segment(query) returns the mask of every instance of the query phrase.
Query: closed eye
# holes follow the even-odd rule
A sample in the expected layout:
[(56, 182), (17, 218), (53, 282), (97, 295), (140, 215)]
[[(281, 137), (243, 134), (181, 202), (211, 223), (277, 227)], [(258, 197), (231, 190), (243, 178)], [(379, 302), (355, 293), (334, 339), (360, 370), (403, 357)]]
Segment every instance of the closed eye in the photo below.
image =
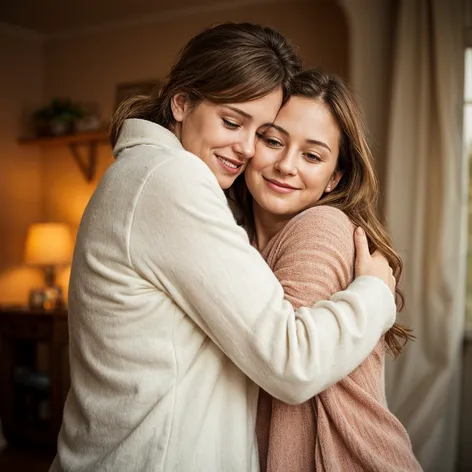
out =
[(222, 118), (222, 120), (224, 124), (224, 126), (230, 129), (234, 130), (240, 128), (241, 125), (237, 124), (239, 123), (235, 123), (226, 119)]

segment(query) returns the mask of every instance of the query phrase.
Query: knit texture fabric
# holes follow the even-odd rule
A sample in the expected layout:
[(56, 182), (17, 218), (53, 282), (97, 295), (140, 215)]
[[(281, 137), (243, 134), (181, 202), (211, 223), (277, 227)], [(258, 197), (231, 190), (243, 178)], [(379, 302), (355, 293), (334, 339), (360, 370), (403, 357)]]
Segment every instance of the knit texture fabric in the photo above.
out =
[[(276, 472), (383, 472), (418, 471), (422, 470), (413, 453), (407, 432), (395, 416), (388, 410), (384, 388), (384, 372), (385, 346), (383, 338), (363, 363), (347, 377), (310, 400), (300, 405), (288, 405), (272, 397), (265, 390), (260, 392), (256, 427), (259, 448), (261, 471)], [(306, 211), (292, 219), (278, 234), (274, 236), (263, 251), (263, 255), (283, 286), (287, 299), (296, 307), (313, 304), (319, 300), (328, 298), (334, 293), (347, 287), (354, 277), (354, 252), (353, 225), (344, 213), (332, 207), (319, 206)]]

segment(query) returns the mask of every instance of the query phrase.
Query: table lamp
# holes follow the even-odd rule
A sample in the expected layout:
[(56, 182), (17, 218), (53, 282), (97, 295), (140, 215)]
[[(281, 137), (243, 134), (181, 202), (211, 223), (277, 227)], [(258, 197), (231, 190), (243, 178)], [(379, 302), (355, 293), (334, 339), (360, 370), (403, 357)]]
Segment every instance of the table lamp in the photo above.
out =
[(32, 308), (40, 308), (49, 310), (61, 308), (63, 304), (62, 289), (55, 284), (56, 268), (70, 263), (72, 258), (73, 244), (70, 229), (67, 224), (59, 223), (43, 223), (39, 224), (34, 224), (29, 227), (26, 241), (25, 258), (25, 263), (41, 267), (45, 273), (45, 288), (41, 290), (32, 290), (30, 294), (30, 304)]

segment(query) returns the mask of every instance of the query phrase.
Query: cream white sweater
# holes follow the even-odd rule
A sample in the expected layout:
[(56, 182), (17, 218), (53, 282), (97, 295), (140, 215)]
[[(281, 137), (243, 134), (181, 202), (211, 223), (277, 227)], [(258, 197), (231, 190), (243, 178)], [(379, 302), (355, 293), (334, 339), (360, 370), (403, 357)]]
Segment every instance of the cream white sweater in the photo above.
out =
[(272, 395), (288, 403), (302, 403), (350, 373), (371, 352), (383, 332), (394, 323), (395, 307), (392, 294), (383, 282), (373, 277), (360, 277), (346, 290), (310, 309), (303, 308), (294, 313), (278, 281), (257, 251), (250, 245), (245, 231), (237, 226), (214, 175), (199, 158), (185, 151), (174, 134), (146, 120), (127, 120), (114, 151), (117, 158), (99, 184), (86, 209), (79, 230), (72, 267), (69, 298), (71, 385), (58, 442), (58, 454), (50, 470), (130, 472), (153, 471), (212, 472), (259, 471), (255, 423), (259, 384)]

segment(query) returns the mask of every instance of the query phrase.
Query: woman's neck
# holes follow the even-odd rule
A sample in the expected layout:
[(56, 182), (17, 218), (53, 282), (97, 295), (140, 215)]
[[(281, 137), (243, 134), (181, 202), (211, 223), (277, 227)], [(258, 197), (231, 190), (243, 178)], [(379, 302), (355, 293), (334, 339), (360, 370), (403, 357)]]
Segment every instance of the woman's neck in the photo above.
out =
[(271, 239), (287, 224), (291, 217), (284, 216), (282, 217), (272, 214), (261, 207), (253, 200), (253, 210), (254, 216), (255, 234), (257, 249), (261, 252), (263, 251)]

